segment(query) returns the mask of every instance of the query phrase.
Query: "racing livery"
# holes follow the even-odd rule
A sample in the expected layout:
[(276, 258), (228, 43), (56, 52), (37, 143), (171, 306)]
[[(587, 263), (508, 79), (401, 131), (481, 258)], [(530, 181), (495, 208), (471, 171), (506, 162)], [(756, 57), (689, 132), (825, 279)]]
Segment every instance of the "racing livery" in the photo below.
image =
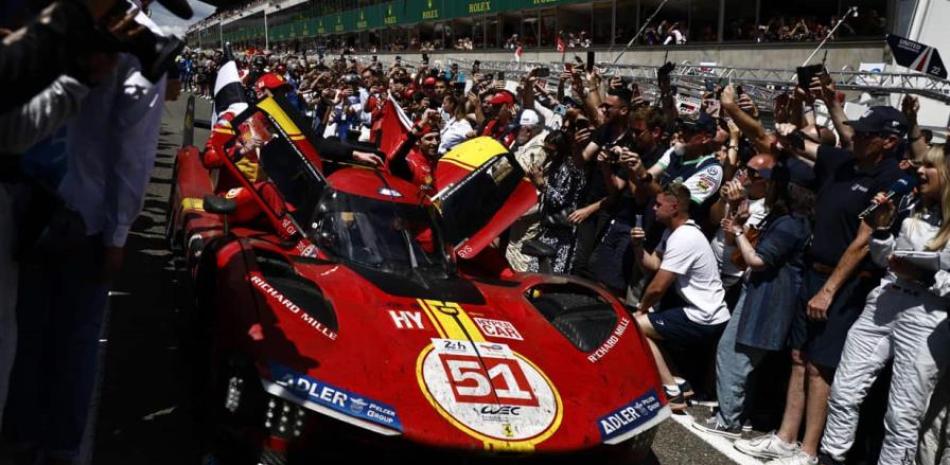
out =
[(649, 452), (656, 426), (670, 414), (650, 352), (626, 307), (601, 288), (575, 277), (513, 273), (491, 242), (538, 200), (515, 157), (492, 139), (480, 138), (459, 145), (440, 160), (436, 173), (436, 192), (424, 191), (384, 170), (321, 157), (301, 118), (278, 96), (268, 95), (221, 127), (215, 126), (205, 152), (186, 144), (178, 153), (171, 197), (168, 236), (194, 296), (194, 320), (207, 369), (198, 395), (208, 433), (204, 450), (219, 463), (300, 463), (343, 450), (346, 455), (404, 450), (420, 454), (489, 460), (603, 456), (606, 464), (637, 460)]

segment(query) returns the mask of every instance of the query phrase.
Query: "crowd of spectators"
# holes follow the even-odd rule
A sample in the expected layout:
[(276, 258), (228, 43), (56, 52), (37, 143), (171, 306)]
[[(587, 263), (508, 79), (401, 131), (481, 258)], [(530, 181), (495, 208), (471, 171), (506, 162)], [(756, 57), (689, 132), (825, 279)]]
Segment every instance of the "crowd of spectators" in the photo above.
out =
[[(767, 129), (752, 98), (731, 85), (706, 93), (701, 111), (681, 114), (674, 105), (669, 64), (659, 70), (655, 83), (661, 91), (656, 101), (647, 101), (635, 84), (576, 68), (564, 72), (550, 89), (536, 71), (505, 83), (478, 69), (415, 67), (342, 57), (323, 60), (288, 54), (244, 59), (249, 84), (264, 72), (281, 74), (282, 90), (312, 119), (314, 133), (328, 139), (369, 141), (390, 96), (415, 124), (395, 150), (363, 159), (425, 188), (432, 184), (438, 158), (466, 139), (490, 136), (510, 148), (539, 192), (539, 206), (515, 222), (493, 248), (514, 272), (548, 270), (596, 281), (627, 303), (655, 356), (670, 408), (682, 413), (695, 396), (718, 400), (716, 413), (693, 424), (698, 430), (731, 438), (739, 451), (777, 464), (843, 464), (854, 441), (862, 404), (871, 384), (889, 361), (894, 365), (885, 415), (868, 421), (885, 424), (879, 464), (906, 463), (907, 456), (930, 465), (945, 453), (947, 398), (932, 395), (947, 366), (950, 335), (946, 320), (950, 291), (950, 205), (950, 162), (943, 144), (930, 145), (930, 137), (917, 126), (917, 99), (906, 97), (900, 108), (872, 107), (859, 119), (847, 121), (834, 84), (826, 73), (775, 100), (774, 127)], [(743, 438), (743, 426), (752, 422), (752, 400), (759, 395), (776, 395), (775, 433)], [(788, 360), (779, 376), (788, 390), (780, 395), (754, 381), (770, 360)], [(898, 182), (918, 185), (912, 195), (886, 197)], [(829, 126), (817, 125), (814, 106), (820, 101), (829, 109)], [(859, 216), (870, 204), (879, 207)], [(674, 36), (675, 22), (665, 30)]]
[[(791, 41), (819, 41), (824, 39), (839, 20), (840, 16), (833, 16), (824, 19), (812, 16), (808, 17), (797, 17), (777, 16), (757, 25), (748, 20), (738, 20), (728, 23), (724, 35), (727, 40), (734, 40), (764, 42)], [(832, 40), (847, 37), (882, 37), (885, 30), (885, 18), (881, 16), (874, 10), (869, 10), (856, 18), (852, 18), (842, 23), (841, 27), (832, 36)]]

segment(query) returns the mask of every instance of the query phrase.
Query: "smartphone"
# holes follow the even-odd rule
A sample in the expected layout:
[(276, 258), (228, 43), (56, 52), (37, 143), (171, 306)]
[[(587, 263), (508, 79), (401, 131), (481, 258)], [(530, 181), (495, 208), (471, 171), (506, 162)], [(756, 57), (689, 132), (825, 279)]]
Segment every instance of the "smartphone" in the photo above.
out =
[(744, 91), (742, 86), (741, 85), (737, 85), (736, 88), (736, 95), (738, 96), (744, 94)]
[(541, 77), (545, 78), (550, 76), (550, 68), (546, 67), (540, 67), (542, 68), (537, 68), (535, 74), (536, 77)]
[(566, 63), (564, 64), (565, 68), (565, 71), (572, 73), (574, 67), (572, 63)]
[(497, 74), (497, 80), (500, 81), (504, 81), (505, 79), (505, 72), (501, 71), (500, 70)]
[(797, 67), (796, 69), (799, 87), (806, 91), (810, 88), (812, 79), (815, 75), (822, 74), (825, 70), (824, 65), (820, 64), (811, 65), (802, 67)]
[(578, 131), (584, 129), (588, 129), (590, 125), (590, 121), (586, 119), (577, 119), (579, 120), (575, 120), (573, 125), (576, 131)]
[(455, 92), (458, 95), (462, 95), (464, 92), (466, 84), (465, 82), (456, 82), (453, 84)]
[(428, 65), (429, 61), (429, 58), (427, 53), (422, 53), (422, 64), (424, 65)]
[(804, 150), (805, 148), (804, 136), (801, 131), (796, 131), (791, 133), (788, 137), (790, 146), (799, 150)]
[(595, 52), (591, 50), (589, 50), (588, 52), (587, 50), (586, 70), (587, 72), (591, 72), (594, 68), (595, 62)]

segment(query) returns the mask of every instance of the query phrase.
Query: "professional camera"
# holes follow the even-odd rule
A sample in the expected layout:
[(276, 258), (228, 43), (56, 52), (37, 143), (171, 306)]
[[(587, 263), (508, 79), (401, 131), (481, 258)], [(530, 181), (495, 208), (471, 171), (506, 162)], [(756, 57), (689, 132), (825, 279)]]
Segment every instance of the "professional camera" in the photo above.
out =
[[(153, 82), (157, 82), (167, 72), (175, 67), (175, 58), (183, 49), (185, 44), (180, 38), (165, 36), (151, 20), (145, 14), (140, 12), (135, 19), (140, 25), (145, 26), (144, 30), (127, 42), (121, 42), (109, 33), (103, 31), (98, 34), (99, 48), (106, 51), (123, 52), (129, 53), (137, 57), (141, 64), (142, 75)], [(186, 19), (191, 17), (192, 11), (186, 0), (158, 0), (161, 4), (174, 14)], [(138, 5), (130, 0), (119, 0), (105, 16), (111, 18), (121, 18)]]

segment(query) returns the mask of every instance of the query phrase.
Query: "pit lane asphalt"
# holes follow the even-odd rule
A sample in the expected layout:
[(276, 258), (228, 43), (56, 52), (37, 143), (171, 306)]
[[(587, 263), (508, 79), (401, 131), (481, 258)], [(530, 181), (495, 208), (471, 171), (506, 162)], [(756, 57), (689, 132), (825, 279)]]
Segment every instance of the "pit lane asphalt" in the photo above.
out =
[[(147, 191), (143, 213), (134, 224), (127, 246), (125, 267), (116, 284), (110, 302), (109, 320), (103, 345), (104, 362), (100, 368), (100, 384), (93, 407), (97, 414), (92, 463), (98, 465), (161, 465), (194, 463), (197, 432), (190, 416), (191, 406), (188, 389), (191, 364), (181, 353), (183, 329), (186, 320), (177, 303), (180, 298), (170, 252), (164, 239), (165, 216), (175, 154), (181, 143), (181, 131), (187, 93), (177, 101), (167, 103), (163, 117), (156, 164)], [(668, 420), (661, 425), (654, 444), (654, 452), (661, 465), (723, 465), (736, 463), (705, 442), (679, 422)], [(197, 119), (207, 119), (210, 112), (210, 101), (197, 99)], [(208, 131), (197, 130), (195, 144), (202, 147)], [(698, 417), (703, 409), (690, 409)]]

